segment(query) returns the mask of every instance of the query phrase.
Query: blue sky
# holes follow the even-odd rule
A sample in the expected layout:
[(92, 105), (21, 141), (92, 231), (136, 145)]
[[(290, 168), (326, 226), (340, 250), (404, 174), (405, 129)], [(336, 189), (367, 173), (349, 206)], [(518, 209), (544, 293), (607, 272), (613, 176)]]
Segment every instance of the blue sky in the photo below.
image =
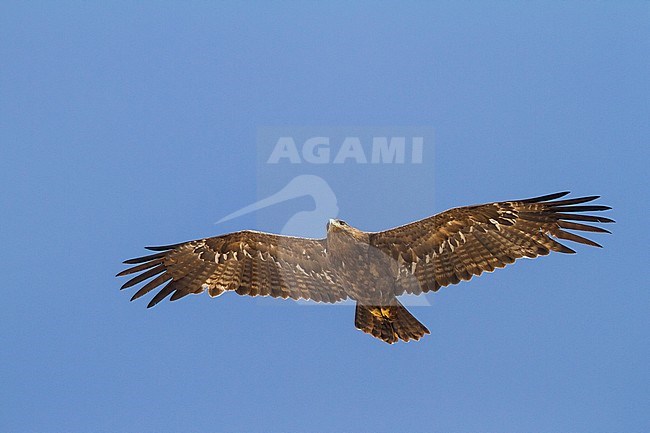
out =
[[(642, 432), (650, 430), (649, 320), (647, 207), (650, 68), (650, 6), (645, 2), (408, 3), (214, 2), (2, 2), (0, 9), (0, 177), (2, 288), (0, 430), (18, 432), (174, 432), (179, 431), (318, 432)], [(611, 236), (596, 236), (605, 249), (577, 246), (577, 256), (556, 255), (524, 262), (427, 297), (431, 304), (412, 311), (433, 333), (419, 342), (388, 346), (354, 329), (352, 308), (307, 306), (274, 299), (196, 296), (146, 310), (146, 302), (131, 302), (115, 277), (124, 259), (142, 254), (144, 245), (172, 243), (247, 228), (279, 231), (289, 216), (311, 203), (301, 198), (215, 226), (214, 221), (259, 199), (263, 187), (277, 180), (260, 165), (259, 131), (264, 127), (430, 127), (435, 135), (421, 165), (381, 165), (368, 175), (359, 164), (321, 167), (336, 193), (340, 216), (360, 228), (378, 230), (464, 204), (525, 197), (569, 189), (577, 195), (601, 194), (617, 223)]]

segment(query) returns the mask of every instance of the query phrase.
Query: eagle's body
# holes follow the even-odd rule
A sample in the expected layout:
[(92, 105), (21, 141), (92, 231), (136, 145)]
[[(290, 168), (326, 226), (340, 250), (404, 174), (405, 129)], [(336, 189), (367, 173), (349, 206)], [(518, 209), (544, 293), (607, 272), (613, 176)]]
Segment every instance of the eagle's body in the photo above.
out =
[(598, 232), (608, 232), (604, 229), (572, 221), (614, 222), (607, 218), (580, 214), (575, 212), (607, 210), (605, 205), (574, 206), (593, 200), (596, 196), (554, 201), (568, 193), (559, 193), (537, 198), (456, 208), (422, 220), (386, 231), (370, 233), (356, 229), (339, 220), (329, 220), (326, 239), (308, 239), (245, 231), (161, 247), (150, 247), (156, 254), (125, 261), (136, 266), (121, 272), (118, 276), (141, 272), (121, 287), (126, 288), (151, 278), (131, 299), (136, 299), (166, 282), (149, 304), (149, 308), (171, 294), (171, 300), (206, 291), (213, 297), (232, 290), (241, 295), (301, 298), (322, 302), (337, 302), (349, 298), (357, 302), (355, 321), (356, 327), (386, 342), (417, 340), (429, 331), (399, 303), (397, 296), (407, 293), (419, 294), (438, 289), (504, 266), (521, 257), (533, 258), (554, 251), (566, 253), (575, 252), (553, 239), (560, 238), (595, 246), (600, 245), (563, 229)]
[(330, 220), (327, 227), (327, 254), (330, 267), (346, 283), (342, 286), (349, 297), (357, 302), (354, 326), (391, 344), (401, 338), (406, 341), (419, 338), (430, 332), (410, 314), (397, 300), (396, 295), (400, 290), (397, 263), (387, 254), (371, 244), (371, 234), (357, 229), (340, 220)]
[(346, 293), (350, 298), (367, 305), (387, 305), (389, 301), (395, 298), (395, 289), (396, 277), (391, 266), (392, 258), (370, 245), (370, 234), (357, 229), (340, 220), (330, 220), (327, 226), (327, 255), (330, 268), (334, 270), (340, 279), (348, 283), (343, 286)]

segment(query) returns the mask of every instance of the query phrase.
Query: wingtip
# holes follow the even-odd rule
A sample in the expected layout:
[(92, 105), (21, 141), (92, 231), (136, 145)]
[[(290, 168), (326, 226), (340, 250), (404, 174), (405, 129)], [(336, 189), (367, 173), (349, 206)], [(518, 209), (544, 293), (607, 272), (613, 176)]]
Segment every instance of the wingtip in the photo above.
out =
[(132, 268), (128, 268), (126, 269), (121, 271), (116, 274), (115, 277), (122, 277), (128, 275), (132, 272)]
[(184, 243), (176, 243), (178, 244), (174, 244), (159, 246), (145, 246), (144, 248), (151, 251), (165, 251), (173, 249), (183, 244)]
[(120, 290), (123, 290), (131, 287), (136, 284), (138, 283), (133, 281), (135, 280), (131, 279), (126, 282), (120, 287)]
[(158, 252), (158, 253), (145, 256), (128, 259), (123, 262), (125, 264), (138, 264), (151, 261), (154, 260), (164, 258), (168, 253), (165, 251), (161, 252)]
[(565, 196), (571, 193), (569, 191), (564, 191), (540, 196), (525, 199), (521, 200), (516, 200), (522, 203), (533, 203), (544, 202), (554, 200)]

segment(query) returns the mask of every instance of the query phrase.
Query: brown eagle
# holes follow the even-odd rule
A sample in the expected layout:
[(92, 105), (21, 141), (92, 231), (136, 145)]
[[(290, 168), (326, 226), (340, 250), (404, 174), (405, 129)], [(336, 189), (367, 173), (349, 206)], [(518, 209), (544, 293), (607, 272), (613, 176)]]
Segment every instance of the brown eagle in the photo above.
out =
[(327, 226), (327, 238), (313, 239), (284, 236), (253, 231), (243, 231), (171, 245), (146, 248), (158, 253), (124, 261), (132, 266), (116, 276), (140, 273), (122, 285), (122, 290), (152, 278), (135, 293), (132, 301), (165, 284), (147, 305), (151, 308), (170, 294), (172, 302), (189, 294), (198, 294), (207, 290), (212, 298), (230, 290), (242, 295), (279, 297), (333, 303), (350, 298), (356, 302), (355, 327), (390, 344), (400, 340), (418, 340), (430, 332), (397, 299), (398, 295), (426, 293), (505, 266), (522, 257), (534, 258), (552, 251), (571, 254), (575, 251), (559, 243), (557, 238), (599, 247), (597, 243), (565, 230), (611, 233), (605, 229), (574, 221), (610, 223), (612, 219), (580, 213), (612, 209), (608, 206), (579, 204), (594, 201), (598, 196), (559, 200), (569, 192), (563, 192), (532, 198), (455, 208), (409, 224), (381, 232), (363, 232), (340, 220), (330, 220)]

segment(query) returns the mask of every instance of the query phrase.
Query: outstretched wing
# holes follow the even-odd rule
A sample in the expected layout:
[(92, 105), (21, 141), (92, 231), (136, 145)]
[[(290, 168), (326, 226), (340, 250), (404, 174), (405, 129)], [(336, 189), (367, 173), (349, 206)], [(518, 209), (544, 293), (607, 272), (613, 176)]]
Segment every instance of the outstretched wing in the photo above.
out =
[(124, 284), (121, 289), (131, 287), (148, 279), (153, 278), (138, 290), (132, 298), (136, 299), (165, 284), (147, 306), (152, 307), (170, 294), (172, 302), (192, 293), (197, 294), (207, 290), (212, 297), (217, 296), (228, 290), (233, 290), (240, 295), (300, 298), (333, 303), (347, 298), (336, 274), (329, 269), (324, 240), (289, 237), (251, 231), (243, 231), (225, 235), (166, 246), (148, 248), (159, 253), (124, 261), (124, 263), (136, 265), (117, 274), (117, 276), (139, 273)]
[(608, 210), (609, 206), (591, 205), (575, 206), (597, 199), (597, 196), (558, 200), (569, 192), (563, 192), (529, 199), (455, 208), (425, 219), (403, 226), (371, 235), (371, 244), (388, 254), (395, 260), (399, 286), (397, 294), (409, 293), (416, 294), (437, 290), (441, 287), (467, 280), (486, 271), (490, 272), (523, 257), (533, 258), (554, 251), (565, 253), (576, 253), (571, 249), (561, 244), (555, 238), (563, 239), (598, 247), (597, 243), (564, 230), (572, 230), (610, 233), (606, 230), (574, 221), (609, 223), (614, 221), (605, 217), (586, 215), (579, 212)]

